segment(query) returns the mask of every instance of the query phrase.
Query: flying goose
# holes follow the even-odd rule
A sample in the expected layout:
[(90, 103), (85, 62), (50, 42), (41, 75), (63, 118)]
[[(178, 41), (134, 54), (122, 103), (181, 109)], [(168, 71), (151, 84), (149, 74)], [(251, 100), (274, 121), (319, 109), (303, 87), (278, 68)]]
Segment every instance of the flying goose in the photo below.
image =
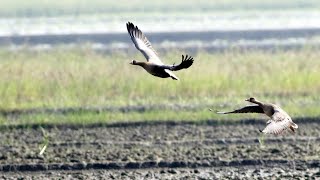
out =
[(269, 103), (264, 103), (255, 99), (255, 98), (251, 97), (251, 98), (245, 100), (247, 101), (258, 105), (254, 105), (246, 106), (245, 107), (228, 112), (216, 112), (219, 114), (241, 113), (263, 113), (267, 115), (267, 116), (271, 118), (267, 123), (267, 125), (265, 129), (261, 131), (260, 129), (259, 131), (265, 134), (276, 134), (276, 135), (280, 134), (286, 130), (290, 129), (294, 134), (295, 131), (298, 127), (298, 125), (294, 123), (289, 115), (277, 105)]
[(130, 22), (126, 24), (128, 32), (136, 48), (143, 54), (147, 61), (148, 62), (139, 62), (135, 60), (132, 60), (130, 64), (135, 65), (141, 66), (142, 67), (149, 73), (155, 76), (163, 78), (167, 78), (170, 77), (175, 80), (179, 80), (179, 78), (171, 71), (177, 71), (183, 69), (189, 68), (193, 63), (193, 61), (194, 61), (192, 57), (187, 55), (185, 56), (182, 55), (182, 62), (178, 65), (172, 64), (174, 65), (166, 65), (161, 61), (156, 52), (152, 47), (150, 42), (137, 26)]

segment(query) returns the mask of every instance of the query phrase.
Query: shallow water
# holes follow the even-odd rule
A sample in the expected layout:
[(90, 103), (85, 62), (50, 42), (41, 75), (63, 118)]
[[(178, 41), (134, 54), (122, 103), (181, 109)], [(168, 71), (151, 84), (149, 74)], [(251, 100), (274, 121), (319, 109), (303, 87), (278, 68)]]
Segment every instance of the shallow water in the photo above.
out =
[(54, 48), (56, 45), (74, 48), (76, 46), (83, 44), (93, 49), (101, 51), (110, 51), (119, 50), (128, 51), (135, 50), (131, 41), (126, 31), (125, 23), (130, 20), (137, 25), (148, 37), (155, 49), (159, 51), (165, 51), (172, 48), (193, 51), (203, 50), (212, 51), (219, 51), (232, 48), (247, 49), (286, 49), (299, 48), (307, 46), (314, 46), (319, 47), (320, 41), (320, 12), (314, 11), (290, 10), (285, 11), (266, 11), (232, 12), (224, 11), (218, 12), (181, 14), (169, 14), (165, 15), (159, 14), (137, 15), (128, 16), (130, 15), (109, 16), (105, 14), (73, 16), (26, 18), (6, 18), (0, 19), (0, 46), (14, 50), (18, 50), (27, 46), (34, 50), (46, 50)]

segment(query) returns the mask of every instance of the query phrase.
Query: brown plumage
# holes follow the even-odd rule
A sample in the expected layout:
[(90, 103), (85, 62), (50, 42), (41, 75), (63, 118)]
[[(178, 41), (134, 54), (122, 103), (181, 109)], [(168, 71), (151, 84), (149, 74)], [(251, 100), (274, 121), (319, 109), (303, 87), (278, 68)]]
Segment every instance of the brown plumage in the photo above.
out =
[(163, 78), (167, 78), (170, 77), (175, 80), (179, 80), (179, 78), (172, 72), (170, 71), (177, 71), (183, 69), (189, 68), (193, 63), (193, 61), (194, 61), (192, 57), (187, 55), (185, 56), (182, 55), (182, 62), (178, 65), (172, 64), (174, 65), (166, 65), (161, 61), (156, 52), (151, 45), (151, 44), (144, 34), (143, 34), (139, 28), (129, 21), (126, 25), (127, 27), (128, 32), (136, 48), (144, 55), (147, 60), (147, 62), (139, 62), (135, 60), (134, 60), (129, 64), (141, 66), (142, 67), (149, 73), (155, 76)]
[(289, 115), (277, 105), (269, 103), (264, 103), (255, 99), (255, 98), (250, 97), (252, 98), (247, 99), (246, 101), (256, 104), (257, 105), (246, 106), (242, 108), (233, 111), (225, 112), (216, 112), (220, 114), (242, 113), (263, 113), (267, 115), (267, 116), (271, 118), (267, 123), (267, 125), (265, 129), (261, 131), (260, 129), (260, 131), (266, 134), (280, 134), (289, 129), (293, 132), (298, 128), (298, 125), (294, 123)]

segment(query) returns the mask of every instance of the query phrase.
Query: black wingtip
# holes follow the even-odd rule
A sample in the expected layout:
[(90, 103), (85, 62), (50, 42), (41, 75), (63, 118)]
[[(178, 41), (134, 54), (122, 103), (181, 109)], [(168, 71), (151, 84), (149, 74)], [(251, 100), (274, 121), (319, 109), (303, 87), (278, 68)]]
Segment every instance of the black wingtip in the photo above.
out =
[(128, 21), (126, 24), (128, 32), (131, 37), (135, 36), (134, 33), (135, 32), (137, 32), (141, 34), (142, 33), (138, 27), (139, 26), (135, 26), (132, 22)]
[(193, 57), (188, 55), (187, 53), (185, 57), (182, 55), (182, 61), (192, 61), (193, 62), (194, 61)]
[(230, 114), (228, 112), (224, 112), (216, 111), (216, 114)]
[(130, 31), (132, 24), (131, 22), (127, 22), (126, 25), (128, 33), (130, 34)]
[(128, 21), (126, 24), (127, 28), (132, 27), (134, 27), (134, 24), (132, 22)]
[(133, 26), (135, 25), (131, 22), (129, 21), (126, 23), (127, 27), (129, 26)]
[(260, 129), (258, 129), (260, 133), (264, 132)]
[(223, 112), (219, 112), (218, 110), (214, 110), (210, 108), (209, 111), (213, 112), (217, 114), (226, 114)]
[(183, 56), (182, 54), (182, 63), (181, 64), (183, 68), (188, 68), (193, 64), (194, 60), (192, 56), (187, 55)]
[(193, 63), (194, 61), (192, 56), (187, 55), (183, 56), (185, 55), (182, 55), (182, 60), (180, 64), (176, 66), (175, 65), (175, 64), (172, 65), (170, 69), (170, 70), (175, 71), (181, 70), (182, 69), (186, 69), (190, 67)]
[(130, 35), (131, 35), (131, 34), (134, 29), (138, 29), (138, 27), (133, 24), (133, 23), (129, 21), (126, 23), (127, 29), (128, 31)]

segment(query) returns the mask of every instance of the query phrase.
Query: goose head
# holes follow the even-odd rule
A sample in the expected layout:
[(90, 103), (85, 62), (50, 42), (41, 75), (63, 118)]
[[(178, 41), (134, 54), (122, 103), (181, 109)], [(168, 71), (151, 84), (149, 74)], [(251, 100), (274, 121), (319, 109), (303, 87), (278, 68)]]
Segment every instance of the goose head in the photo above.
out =
[(137, 65), (137, 61), (135, 60), (133, 60), (129, 63), (132, 65)]
[(256, 99), (254, 97), (250, 97), (250, 98), (245, 100), (245, 101), (252, 102), (256, 102)]

